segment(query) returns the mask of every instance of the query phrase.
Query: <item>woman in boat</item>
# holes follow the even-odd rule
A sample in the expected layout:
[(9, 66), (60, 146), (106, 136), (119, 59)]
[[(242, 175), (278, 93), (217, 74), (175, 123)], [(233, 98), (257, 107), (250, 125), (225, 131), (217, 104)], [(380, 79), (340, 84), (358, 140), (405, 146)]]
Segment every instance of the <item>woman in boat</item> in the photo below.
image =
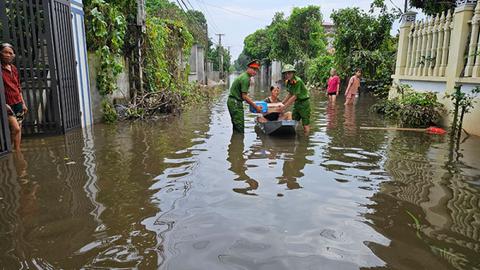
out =
[(261, 122), (273, 121), (282, 120), (291, 120), (292, 116), (291, 112), (287, 112), (283, 113), (281, 112), (282, 104), (280, 98), (279, 100), (280, 91), (280, 87), (278, 86), (271, 86), (270, 89), (271, 95), (264, 100), (267, 103), (271, 104), (278, 103), (279, 107), (277, 112), (273, 112), (264, 114), (263, 117), (259, 117), (258, 121)]

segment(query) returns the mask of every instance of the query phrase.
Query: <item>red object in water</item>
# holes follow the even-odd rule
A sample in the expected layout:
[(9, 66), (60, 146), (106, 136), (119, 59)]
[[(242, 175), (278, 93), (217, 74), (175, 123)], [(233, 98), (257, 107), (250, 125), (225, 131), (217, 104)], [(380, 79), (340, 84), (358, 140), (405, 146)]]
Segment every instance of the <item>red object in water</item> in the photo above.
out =
[(430, 127), (426, 129), (426, 132), (430, 134), (434, 134), (443, 135), (447, 133), (444, 129), (437, 127)]

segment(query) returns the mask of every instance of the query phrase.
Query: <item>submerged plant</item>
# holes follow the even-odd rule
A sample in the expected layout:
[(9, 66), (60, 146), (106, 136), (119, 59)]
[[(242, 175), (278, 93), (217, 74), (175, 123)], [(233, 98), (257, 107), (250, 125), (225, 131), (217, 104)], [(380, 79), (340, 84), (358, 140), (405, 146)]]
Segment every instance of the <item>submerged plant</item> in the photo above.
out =
[(107, 123), (114, 123), (117, 121), (118, 117), (117, 113), (115, 109), (111, 103), (106, 99), (105, 99), (103, 100), (102, 100), (101, 104), (103, 115), (103, 120)]
[(462, 85), (455, 86), (455, 91), (451, 94), (445, 96), (452, 101), (454, 105), (452, 126), (451, 127), (452, 136), (456, 135), (458, 140), (460, 139), (463, 125), (464, 116), (468, 113), (473, 109), (476, 102), (476, 98), (480, 92), (480, 87), (478, 86), (472, 89), (470, 93), (466, 93), (461, 91)]
[(436, 93), (430, 92), (417, 92), (406, 86), (401, 86), (401, 96), (390, 100), (385, 99), (381, 100), (371, 107), (372, 110), (389, 118), (398, 121), (399, 124), (404, 127), (426, 127), (432, 124), (435, 124), (439, 122), (445, 110), (443, 105), (437, 101)]

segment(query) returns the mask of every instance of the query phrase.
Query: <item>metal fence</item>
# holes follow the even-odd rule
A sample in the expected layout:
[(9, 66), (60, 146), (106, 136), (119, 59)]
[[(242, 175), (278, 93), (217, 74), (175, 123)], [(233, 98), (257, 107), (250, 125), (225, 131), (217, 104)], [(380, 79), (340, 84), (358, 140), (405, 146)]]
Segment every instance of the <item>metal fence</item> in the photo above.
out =
[(1, 156), (9, 152), (11, 148), (10, 135), (8, 124), (7, 115), (5, 105), (5, 104), (4, 88), (2, 76), (1, 77), (2, 72), (0, 68), (0, 156)]
[(73, 128), (80, 126), (81, 120), (76, 72), (76, 65), (73, 44), (73, 36), (71, 23), (70, 2), (65, 0), (1, 0), (0, 5), (0, 18), (2, 26), (1, 41), (12, 43), (16, 49), (16, 65), (18, 69), (25, 101), (30, 110), (23, 122), (23, 134), (52, 134), (64, 133)]

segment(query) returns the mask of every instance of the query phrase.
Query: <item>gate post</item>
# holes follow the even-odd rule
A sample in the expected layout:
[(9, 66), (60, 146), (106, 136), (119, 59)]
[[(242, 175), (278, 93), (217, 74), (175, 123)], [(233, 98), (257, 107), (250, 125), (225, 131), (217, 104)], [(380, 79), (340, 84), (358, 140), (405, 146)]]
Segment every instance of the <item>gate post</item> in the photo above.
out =
[(409, 32), (410, 34), (412, 24), (415, 22), (417, 12), (410, 11), (405, 13), (402, 17), (402, 24), (400, 27), (400, 32), (398, 44), (397, 59), (396, 61), (395, 76), (404, 75), (407, 65), (408, 49), (410, 40), (409, 37)]
[(4, 85), (2, 77), (2, 71), (0, 67), (0, 156), (1, 156), (11, 151), (11, 140), (9, 127), (7, 114), (6, 107), (6, 102), (4, 92)]
[(456, 78), (460, 77), (466, 62), (464, 56), (468, 46), (470, 30), (469, 22), (473, 16), (476, 1), (464, 1), (464, 3), (458, 3), (462, 1), (457, 1), (457, 5), (454, 14), (452, 33), (450, 39), (450, 48), (448, 58), (447, 73), (446, 71), (447, 83), (446, 90), (448, 94), (454, 89)]

